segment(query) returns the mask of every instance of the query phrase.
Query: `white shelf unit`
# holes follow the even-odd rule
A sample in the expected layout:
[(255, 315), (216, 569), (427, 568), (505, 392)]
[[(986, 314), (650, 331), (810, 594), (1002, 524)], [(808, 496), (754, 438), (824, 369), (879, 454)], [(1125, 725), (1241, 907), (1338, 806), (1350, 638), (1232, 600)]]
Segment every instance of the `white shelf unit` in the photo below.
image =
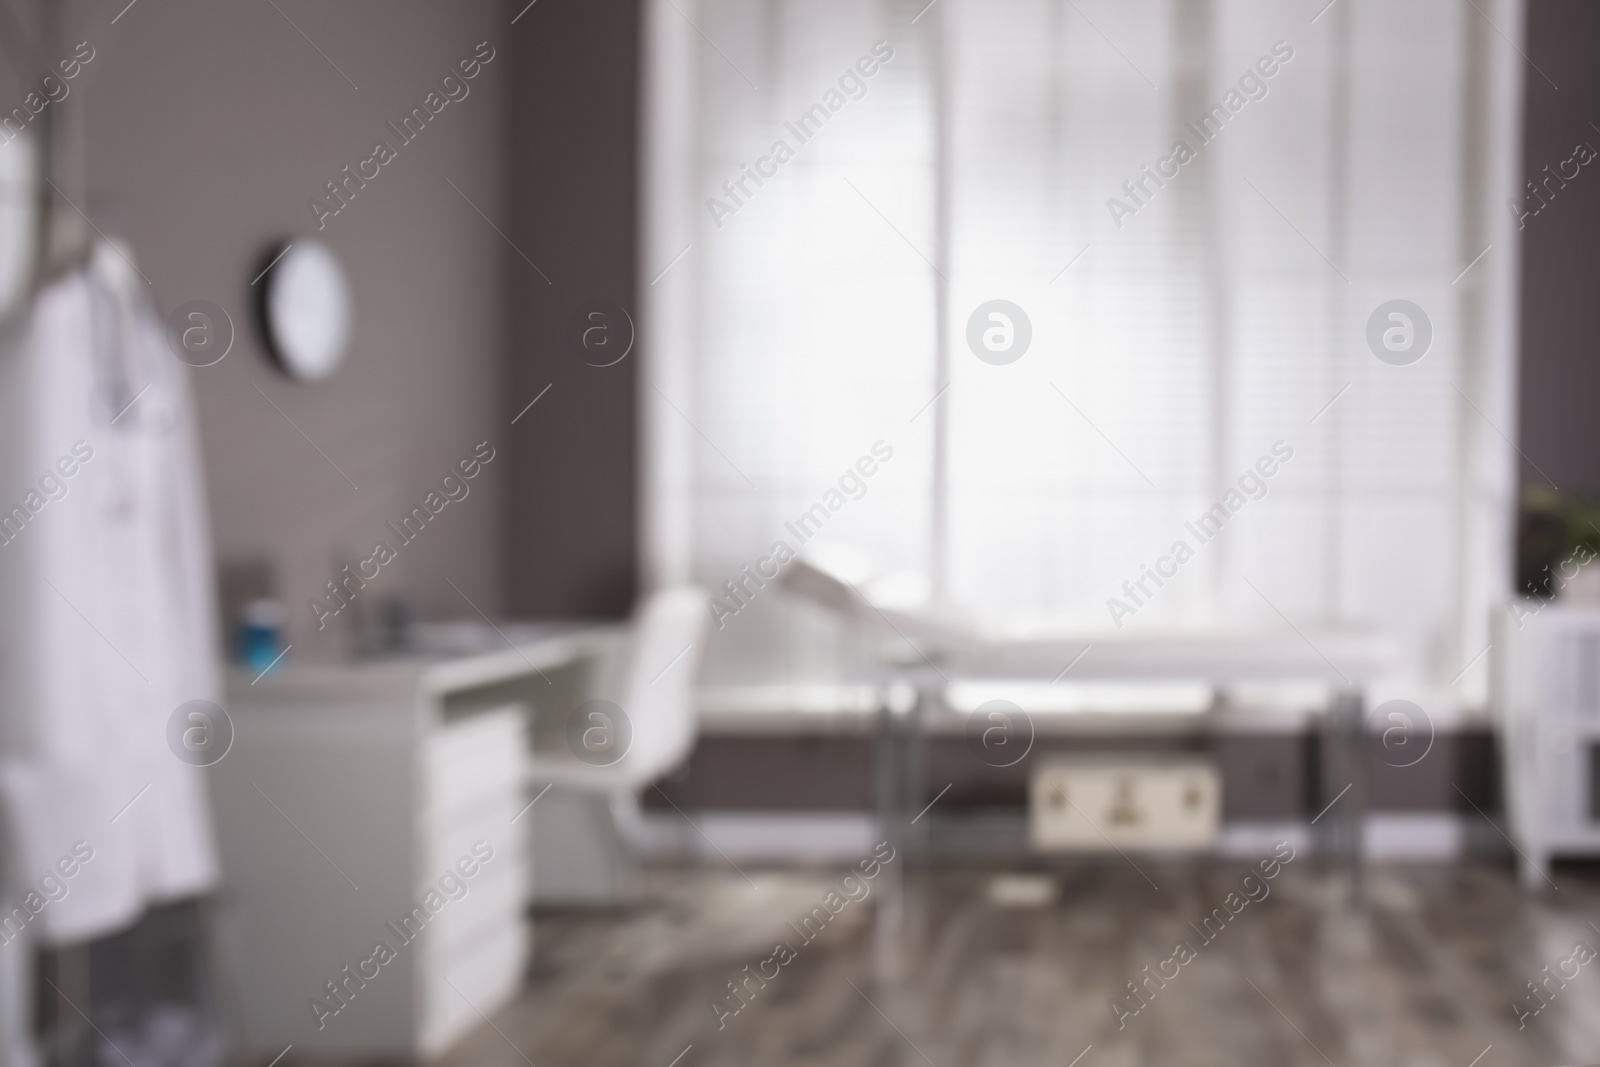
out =
[[(235, 730), (232, 748), (209, 770), (224, 876), (221, 914), (246, 1055), (271, 1058), (292, 1043), (297, 1054), (338, 1058), (424, 1060), (436, 1057), (517, 994), (532, 945), (526, 916), (531, 880), (531, 818), (518, 818), (530, 798), (525, 779), (531, 750), (530, 712), (558, 698), (545, 673), (604, 651), (607, 627), (552, 633), (495, 654), (291, 669), (253, 682), (247, 674), (230, 678), (228, 706)], [(327, 985), (331, 980), (350, 996), (335, 1015), (320, 1015), (312, 1000), (337, 1007)], [(419, 904), (426, 913), (419, 934), (400, 923)], [(393, 960), (370, 965), (379, 941), (395, 952)]]
[(1529, 601), (1515, 603), (1511, 611), (1498, 615), (1494, 645), (1499, 656), (1495, 705), (1500, 722), (1507, 810), (1511, 833), (1520, 851), (1522, 880), (1530, 886), (1544, 883), (1554, 856), (1600, 856), (1600, 606)]

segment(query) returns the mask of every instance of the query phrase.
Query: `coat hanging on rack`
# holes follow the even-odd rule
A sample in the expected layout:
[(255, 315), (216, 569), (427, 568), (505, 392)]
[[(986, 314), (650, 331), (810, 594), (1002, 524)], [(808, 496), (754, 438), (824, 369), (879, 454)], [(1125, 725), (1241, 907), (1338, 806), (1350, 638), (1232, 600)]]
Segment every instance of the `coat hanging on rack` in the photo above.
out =
[(18, 919), (45, 945), (71, 942), (112, 932), (133, 921), (146, 905), (206, 891), (216, 884), (217, 868), (201, 769), (187, 765), (169, 748), (168, 722), (182, 703), (219, 698), (209, 543), (202, 476), (186, 373), (166, 347), (161, 326), (128, 250), (101, 241), (85, 265), (41, 289), (24, 332), (0, 361), (0, 455), (7, 457), (0, 504), (0, 635), (0, 806), (9, 843), (7, 896), (24, 903), (25, 918), (10, 909), (0, 920)]

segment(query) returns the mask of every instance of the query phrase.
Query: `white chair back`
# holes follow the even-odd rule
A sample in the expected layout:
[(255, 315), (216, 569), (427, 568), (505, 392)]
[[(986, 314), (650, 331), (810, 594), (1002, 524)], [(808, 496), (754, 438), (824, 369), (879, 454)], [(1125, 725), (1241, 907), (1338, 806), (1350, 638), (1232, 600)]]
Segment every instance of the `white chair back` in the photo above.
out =
[(695, 685), (709, 612), (706, 595), (700, 588), (684, 586), (663, 590), (648, 596), (636, 613), (631, 658), (620, 702), (632, 728), (632, 740), (628, 751), (617, 767), (628, 788), (640, 789), (675, 768), (688, 756), (696, 739), (697, 723), (694, 702)]

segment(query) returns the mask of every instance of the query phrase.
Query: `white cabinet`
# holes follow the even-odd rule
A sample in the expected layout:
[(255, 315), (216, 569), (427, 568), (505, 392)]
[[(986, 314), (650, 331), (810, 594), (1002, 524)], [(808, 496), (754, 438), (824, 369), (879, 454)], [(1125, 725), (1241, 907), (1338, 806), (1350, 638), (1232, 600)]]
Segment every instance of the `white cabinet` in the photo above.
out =
[(1600, 856), (1600, 607), (1524, 601), (1498, 619), (1495, 646), (1500, 655), (1495, 704), (1500, 719), (1507, 809), (1512, 835), (1520, 851), (1524, 882), (1543, 885), (1551, 859), (1556, 855)]
[(231, 750), (209, 770), (224, 877), (221, 912), (229, 969), (237, 976), (246, 1055), (272, 1057), (292, 1043), (298, 1055), (414, 1059), (435, 1057), (515, 995), (532, 948), (526, 917), (531, 873), (526, 769), (530, 756), (529, 709), (562, 710), (575, 696), (557, 668), (602, 651), (609, 629), (567, 627), (499, 653), (442, 660), (401, 660), (345, 666), (293, 668), (255, 681), (244, 675), (231, 680), (227, 708), (235, 729)]

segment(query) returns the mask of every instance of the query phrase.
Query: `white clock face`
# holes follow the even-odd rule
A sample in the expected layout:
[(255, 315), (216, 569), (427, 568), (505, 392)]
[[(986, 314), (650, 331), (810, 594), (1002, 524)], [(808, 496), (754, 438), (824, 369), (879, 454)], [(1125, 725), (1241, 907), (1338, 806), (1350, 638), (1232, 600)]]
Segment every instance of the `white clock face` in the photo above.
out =
[(271, 349), (288, 374), (300, 381), (317, 381), (328, 377), (341, 365), (346, 354), (352, 315), (348, 284), (343, 269), (328, 246), (313, 239), (298, 239), (284, 252), (266, 276), (265, 318)]

